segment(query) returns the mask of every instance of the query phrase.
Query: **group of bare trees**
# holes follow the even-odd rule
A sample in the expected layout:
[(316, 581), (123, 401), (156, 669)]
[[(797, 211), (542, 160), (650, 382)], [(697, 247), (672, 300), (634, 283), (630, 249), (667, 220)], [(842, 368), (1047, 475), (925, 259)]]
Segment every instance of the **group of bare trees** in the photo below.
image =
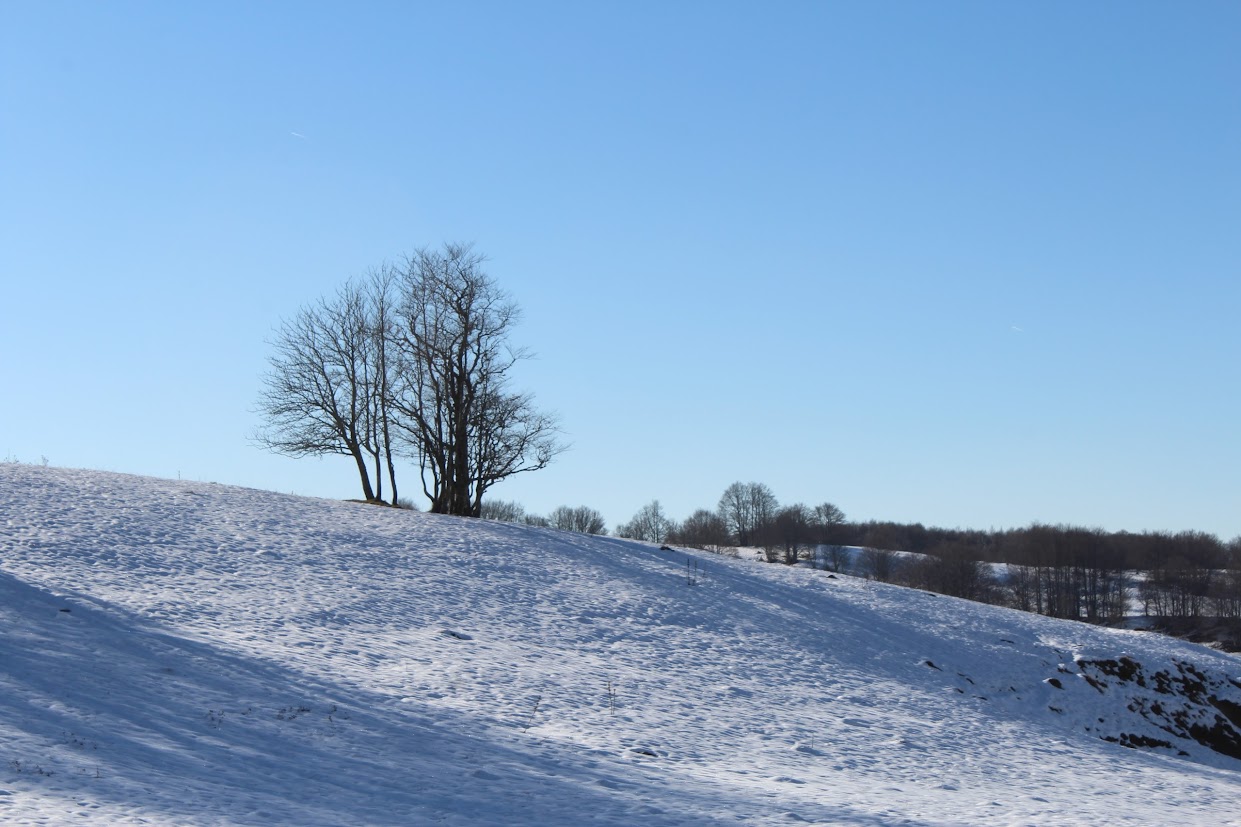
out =
[(562, 530), (594, 535), (607, 535), (606, 520), (600, 512), (587, 506), (559, 506), (546, 516), (528, 513), (521, 504), (510, 501), (490, 499), (483, 501), (480, 516), (485, 519), (554, 528)]
[[(861, 559), (888, 557), (882, 580), (1052, 616), (1096, 623), (1116, 623), (1138, 610), (1144, 615), (1162, 621), (1241, 620), (1241, 537), (1226, 544), (1213, 535), (1200, 532), (1110, 532), (1073, 526), (1035, 524), (1025, 528), (994, 532), (950, 530), (886, 523), (847, 526), (850, 542), (862, 546)], [(900, 548), (914, 553), (901, 556), (879, 548)]]
[(559, 506), (550, 513), (547, 518), (549, 526), (557, 529), (595, 535), (603, 535), (607, 533), (605, 521), (601, 513), (594, 509), (586, 506)]
[(484, 493), (498, 482), (518, 473), (542, 469), (562, 450), (556, 418), (535, 408), (531, 395), (510, 390), (511, 370), (529, 353), (510, 344), (509, 336), (520, 315), (517, 304), (483, 271), (484, 258), (467, 245), (448, 244), (441, 250), (420, 249), (400, 266), (384, 266), (362, 279), (350, 281), (335, 294), (301, 310), (278, 329), (259, 405), (265, 421), (255, 441), (274, 452), (291, 456), (339, 454), (354, 459), (365, 500), (383, 502), (385, 474), (391, 503), (397, 504), (396, 457), (413, 458), (419, 465), (422, 488), (433, 512), (479, 517)]
[[(1051, 616), (1097, 622), (1114, 622), (1131, 613), (1136, 601), (1146, 616), (1164, 618), (1241, 617), (1241, 537), (1226, 543), (1205, 532), (1109, 532), (1073, 526), (1035, 524), (1028, 527), (999, 532), (957, 531), (913, 527), (904, 534), (922, 540), (909, 548), (933, 557), (944, 557), (946, 551), (982, 563), (1001, 564), (1002, 575), (989, 588), (984, 585), (982, 598)], [(884, 533), (901, 530), (889, 525)]]
[(659, 501), (656, 499), (641, 508), (630, 521), (617, 527), (617, 536), (662, 544), (669, 542), (678, 525), (665, 514)]
[(1168, 618), (1190, 618), (1213, 617), (1241, 620), (1241, 536), (1224, 545), (1213, 535), (1197, 532), (1183, 532), (1175, 535), (1162, 535), (1145, 544), (1145, 576), (1139, 585), (1139, 596), (1148, 614)]
[(739, 547), (760, 547), (768, 561), (792, 564), (803, 559), (816, 559), (817, 549), (837, 542), (838, 529), (845, 524), (845, 515), (837, 506), (826, 502), (812, 508), (801, 503), (781, 506), (770, 488), (763, 483), (738, 481), (729, 486), (722, 494), (715, 510), (697, 509), (681, 524), (668, 517), (657, 499), (642, 507), (629, 522), (617, 527), (617, 536), (662, 543), (670, 543), (716, 551)]
[(917, 524), (871, 522), (840, 525), (836, 534), (838, 541), (858, 549), (851, 560), (855, 573), (881, 580), (1057, 617), (1096, 623), (1117, 623), (1138, 608), (1147, 617), (1185, 619), (1216, 618), (1241, 619), (1241, 537), (1226, 543), (1206, 532), (1107, 532), (1075, 526), (1034, 524), (1025, 528), (995, 531), (930, 528)]

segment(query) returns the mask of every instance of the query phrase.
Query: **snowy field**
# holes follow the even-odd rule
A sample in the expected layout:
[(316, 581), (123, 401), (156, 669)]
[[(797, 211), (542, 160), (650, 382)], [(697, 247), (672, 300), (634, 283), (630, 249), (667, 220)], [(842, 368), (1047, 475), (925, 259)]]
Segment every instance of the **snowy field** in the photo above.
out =
[[(1171, 703), (1152, 676), (1197, 674), (1240, 703), (1241, 659), (1143, 633), (1099, 629), (840, 576), (530, 527), (458, 519), (201, 483), (2, 464), (0, 485), (0, 823), (104, 825), (963, 825), (1241, 825), (1241, 762), (1167, 732), (1129, 708)], [(1120, 662), (1141, 664), (1149, 687), (1126, 683), (1085, 661)], [(1105, 737), (1169, 742), (1169, 746), (1131, 750)]]

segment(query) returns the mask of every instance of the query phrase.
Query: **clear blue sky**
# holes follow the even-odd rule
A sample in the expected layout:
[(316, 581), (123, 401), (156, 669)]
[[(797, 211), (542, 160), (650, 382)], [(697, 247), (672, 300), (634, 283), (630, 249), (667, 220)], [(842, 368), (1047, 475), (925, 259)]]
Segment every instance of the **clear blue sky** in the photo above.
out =
[(0, 9), (0, 458), (223, 482), (330, 497), (358, 495), (350, 461), (274, 458), (248, 443), (274, 326), (348, 278), (425, 245), (472, 240), (525, 311), (516, 339), (539, 354), (518, 379), (560, 417), (574, 448), (551, 467), (493, 490), (540, 513), (562, 504), (598, 507), (613, 526), (656, 497), (675, 518), (712, 506), (731, 481), (763, 481), (785, 502), (835, 502), (851, 517), (982, 528), (1062, 521), (1119, 530), (1208, 530), (1228, 539), (1241, 531), (1241, 3), (965, 3), (312, 3), (4, 2)]

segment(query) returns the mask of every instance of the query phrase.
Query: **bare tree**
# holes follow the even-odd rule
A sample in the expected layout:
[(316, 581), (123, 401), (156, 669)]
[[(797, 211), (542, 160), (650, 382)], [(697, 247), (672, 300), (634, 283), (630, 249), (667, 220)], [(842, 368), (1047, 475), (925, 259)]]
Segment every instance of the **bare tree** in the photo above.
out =
[[(258, 405), (266, 421), (254, 437), (257, 443), (271, 451), (289, 456), (340, 454), (354, 458), (366, 501), (382, 498), (382, 478), (378, 462), (386, 447), (381, 447), (376, 419), (381, 354), (369, 315), (366, 290), (356, 282), (349, 282), (331, 299), (303, 309), (279, 328)], [(368, 459), (375, 459), (376, 487), (368, 471)]]
[(518, 473), (544, 468), (562, 449), (555, 418), (534, 408), (531, 395), (511, 392), (507, 387), (511, 369), (529, 353), (509, 345), (508, 337), (519, 316), (518, 307), (482, 269), (484, 259), (467, 245), (446, 244), (443, 251), (421, 250), (408, 260), (401, 282), (401, 302), (397, 312), (399, 323), (392, 343), (399, 350), (399, 372), (392, 403), (399, 416), (395, 423), (420, 464), (424, 491), (434, 512), (478, 517), (484, 493), (496, 483)]
[(815, 567), (821, 566), (835, 572), (841, 571), (848, 562), (850, 556), (845, 546), (847, 540), (846, 519), (844, 512), (830, 501), (814, 506), (810, 513), (811, 532), (815, 546), (812, 555), (812, 562)]
[(728, 528), (738, 546), (746, 546), (750, 544), (753, 522), (749, 510), (746, 484), (738, 481), (727, 487), (723, 493), (718, 504), (718, 513)]
[(733, 534), (739, 546), (749, 546), (759, 541), (758, 533), (762, 529), (770, 525), (778, 505), (776, 498), (767, 486), (758, 482), (744, 483), (738, 481), (729, 486), (722, 495), (718, 507), (719, 514)]
[(887, 549), (872, 547), (862, 549), (858, 563), (859, 570), (868, 578), (882, 582), (889, 582), (893, 579), (896, 557), (896, 553)]
[(975, 558), (969, 546), (959, 541), (951, 541), (936, 546), (932, 553), (923, 555), (907, 566), (902, 578), (906, 584), (938, 593), (983, 602), (991, 595), (994, 586), (990, 571), (986, 564)]
[[(797, 563), (803, 549), (812, 543), (812, 524), (813, 514), (809, 508), (799, 503), (779, 509), (773, 520), (772, 529), (774, 536), (783, 552), (783, 562), (789, 566)], [(769, 562), (776, 562), (776, 559), (769, 559)]]
[(389, 265), (372, 272), (365, 287), (366, 315), (370, 340), (369, 353), (372, 357), (370, 414), (372, 451), (376, 461), (377, 497), (382, 498), (382, 475), (378, 467), (380, 456), (385, 461), (391, 485), (390, 503), (399, 505), (395, 463), (393, 389), (396, 380), (397, 360), (389, 358), (389, 350), (395, 331), (396, 320), (394, 295), (398, 274)]
[(517, 502), (511, 501), (487, 499), (482, 502), (479, 516), (484, 519), (505, 522), (519, 523), (524, 522), (527, 516), (524, 506)]
[(435, 512), (479, 516), (484, 491), (511, 475), (544, 467), (561, 450), (555, 418), (536, 410), (531, 396), (508, 389), (509, 372), (527, 353), (509, 346), (508, 336), (519, 315), (517, 307), (481, 269), (482, 258), (463, 245), (446, 245), (443, 252), (419, 251), (402, 270), (385, 266), (361, 281), (349, 281), (334, 297), (304, 309), (279, 329), (260, 401), (266, 424), (255, 434), (258, 444), (290, 456), (341, 454), (353, 457), (366, 499), (383, 501), (386, 469), (393, 505), (398, 502), (395, 458), (399, 449), (419, 460), (424, 492)]
[(844, 572), (851, 564), (853, 555), (847, 546), (840, 543), (826, 543), (822, 548), (823, 554), (818, 559), (820, 565), (833, 572)]
[(821, 544), (832, 544), (837, 543), (842, 539), (838, 536), (840, 527), (844, 525), (846, 521), (845, 513), (837, 506), (827, 501), (814, 507), (812, 514), (812, 523), (815, 529), (817, 542)]
[(679, 544), (711, 551), (720, 552), (729, 544), (729, 530), (722, 517), (717, 513), (704, 509), (698, 509), (680, 525), (673, 539)]
[(605, 521), (601, 513), (594, 509), (586, 506), (571, 507), (567, 506), (559, 506), (549, 516), (549, 521), (552, 527), (559, 529), (594, 535), (602, 535), (607, 533)]
[(659, 543), (667, 542), (670, 534), (676, 530), (676, 524), (666, 516), (657, 498), (642, 508), (629, 522), (617, 527), (616, 532), (617, 536), (627, 538)]

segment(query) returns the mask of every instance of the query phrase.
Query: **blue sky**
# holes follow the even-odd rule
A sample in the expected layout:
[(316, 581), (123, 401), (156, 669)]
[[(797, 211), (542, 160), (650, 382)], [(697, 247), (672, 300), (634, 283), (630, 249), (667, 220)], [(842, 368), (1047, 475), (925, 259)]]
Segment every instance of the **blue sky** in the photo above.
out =
[(1195, 529), (1241, 535), (1241, 8), (1236, 3), (239, 3), (8, 3), (0, 7), (0, 383), (0, 455), (21, 460), (222, 482), (330, 497), (357, 496), (350, 461), (274, 458), (249, 443), (270, 337), (281, 319), (365, 270), (443, 241), (473, 241), (525, 313), (515, 338), (538, 354), (518, 380), (561, 419), (573, 448), (549, 469), (505, 482), (493, 494), (543, 513), (561, 504), (595, 506), (615, 525), (656, 497), (675, 518), (714, 504), (731, 481), (763, 481), (785, 502), (836, 502), (849, 517), (980, 528), (1063, 522), (1137, 531)]

